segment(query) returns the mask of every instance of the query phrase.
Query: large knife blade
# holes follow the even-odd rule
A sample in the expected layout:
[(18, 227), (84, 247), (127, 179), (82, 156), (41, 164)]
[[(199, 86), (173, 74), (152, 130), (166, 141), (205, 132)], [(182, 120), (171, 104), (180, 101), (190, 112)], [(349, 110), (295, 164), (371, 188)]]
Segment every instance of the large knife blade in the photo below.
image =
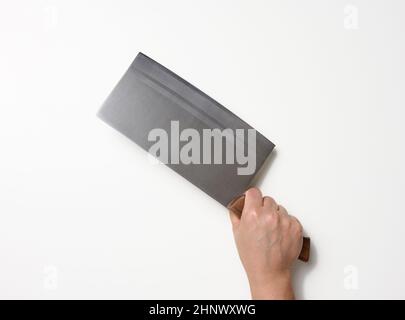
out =
[[(173, 122), (178, 121), (179, 132), (189, 128), (193, 128), (202, 134), (203, 129), (216, 129), (223, 130), (227, 128), (232, 130), (241, 129), (245, 130), (254, 129), (223, 106), (192, 85), (152, 59), (143, 54), (139, 53), (101, 108), (98, 114), (100, 118), (125, 135), (147, 151), (153, 146), (154, 142), (148, 140), (148, 135), (154, 128), (160, 128), (169, 133), (173, 130)], [(200, 164), (166, 163), (169, 167), (225, 206), (227, 206), (233, 198), (247, 190), (252, 179), (274, 147), (273, 143), (257, 132), (256, 136), (255, 169), (251, 174), (243, 175), (238, 175), (237, 169), (241, 167), (239, 163), (227, 164), (223, 151), (221, 164)]]

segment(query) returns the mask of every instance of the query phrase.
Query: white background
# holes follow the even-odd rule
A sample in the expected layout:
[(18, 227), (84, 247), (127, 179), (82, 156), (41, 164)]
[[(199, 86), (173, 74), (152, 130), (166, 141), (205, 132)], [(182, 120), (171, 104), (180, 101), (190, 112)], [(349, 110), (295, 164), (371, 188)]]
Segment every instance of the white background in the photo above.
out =
[[(405, 298), (405, 231), (405, 169), (404, 121), (405, 111), (405, 3), (401, 1), (204, 1), (0, 1), (0, 298), (249, 298), (249, 288), (234, 245), (227, 210), (169, 169), (150, 164), (145, 152), (96, 117), (97, 110), (139, 51), (149, 55), (210, 95), (257, 129), (278, 146), (259, 183), (260, 187), (300, 219), (313, 244), (311, 264), (297, 264), (295, 282), (298, 298)], [(344, 11), (350, 3), (358, 10), (357, 30)]]

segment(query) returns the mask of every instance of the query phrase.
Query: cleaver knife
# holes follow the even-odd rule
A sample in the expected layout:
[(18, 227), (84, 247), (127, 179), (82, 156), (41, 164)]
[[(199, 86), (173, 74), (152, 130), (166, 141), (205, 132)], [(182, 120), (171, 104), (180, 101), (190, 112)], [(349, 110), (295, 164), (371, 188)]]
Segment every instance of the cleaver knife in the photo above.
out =
[[(275, 146), (273, 143), (219, 103), (168, 69), (142, 53), (139, 53), (99, 110), (98, 115), (105, 122), (126, 136), (149, 153), (156, 144), (158, 139), (152, 134), (158, 129), (160, 133), (167, 133), (166, 140), (162, 135), (159, 142), (167, 142), (167, 156), (171, 160), (163, 162), (169, 167), (230, 210), (241, 214), (244, 202), (243, 194), (250, 186), (251, 182)], [(181, 139), (184, 133), (191, 128), (200, 142), (195, 151), (192, 162), (184, 163), (179, 160), (179, 154), (189, 155), (190, 150), (183, 150), (190, 141), (191, 137)], [(300, 258), (303, 262), (309, 259), (309, 239), (304, 237), (304, 243)], [(227, 147), (242, 153), (243, 161), (236, 161), (238, 157), (234, 156), (234, 161), (228, 161)], [(219, 135), (219, 141), (223, 142), (218, 148), (213, 145), (206, 145), (204, 141), (211, 141), (215, 140), (215, 135)], [(248, 130), (255, 130), (254, 147), (249, 143)], [(200, 139), (207, 132), (213, 132), (212, 140)], [(247, 173), (239, 174), (239, 169), (251, 166)], [(249, 153), (253, 153), (253, 164), (247, 161)], [(226, 129), (228, 135), (220, 135)], [(238, 130), (243, 132), (243, 136), (237, 134)], [(208, 152), (209, 156), (203, 155)]]

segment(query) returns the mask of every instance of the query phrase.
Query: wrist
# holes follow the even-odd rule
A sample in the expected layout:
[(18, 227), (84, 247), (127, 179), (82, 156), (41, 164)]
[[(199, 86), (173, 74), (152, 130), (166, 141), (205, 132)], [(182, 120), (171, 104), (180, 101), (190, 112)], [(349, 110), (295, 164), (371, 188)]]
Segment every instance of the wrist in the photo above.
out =
[(286, 270), (284, 271), (270, 274), (266, 276), (258, 277), (250, 277), (249, 282), (251, 291), (252, 299), (277, 300), (290, 300), (295, 298), (294, 296), (292, 284), (292, 278), (290, 270)]

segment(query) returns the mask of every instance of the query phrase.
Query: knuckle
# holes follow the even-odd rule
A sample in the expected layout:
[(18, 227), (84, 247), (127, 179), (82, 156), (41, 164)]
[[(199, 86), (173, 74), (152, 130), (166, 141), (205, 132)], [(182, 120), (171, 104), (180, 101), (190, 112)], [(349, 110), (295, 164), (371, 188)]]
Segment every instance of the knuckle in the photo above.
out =
[(294, 217), (293, 216), (291, 220), (293, 224), (293, 227), (296, 233), (301, 234), (302, 234), (303, 230), (303, 228), (299, 221)]
[(276, 225), (277, 227), (280, 223), (281, 219), (280, 215), (276, 213), (272, 213), (271, 215), (270, 213), (270, 216), (272, 220), (272, 224)]
[(275, 202), (274, 198), (273, 198), (269, 196), (265, 196), (264, 195), (263, 200), (269, 203), (270, 204), (271, 203), (275, 203)]
[(264, 222), (269, 225), (272, 225), (274, 222), (274, 218), (272, 214), (265, 214), (263, 215), (264, 219)]
[(255, 220), (257, 218), (258, 214), (258, 213), (257, 209), (250, 209), (249, 211), (244, 213), (243, 215), (245, 219), (245, 220), (250, 221)]
[(285, 228), (290, 229), (291, 229), (292, 225), (292, 223), (290, 219), (286, 218), (284, 219), (283, 220), (283, 224)]
[(288, 214), (288, 213), (284, 206), (280, 205), (278, 205), (278, 208), (281, 213), (283, 213)]
[(273, 228), (278, 226), (279, 224), (279, 219), (276, 214), (272, 213), (264, 213), (261, 215), (263, 223), (269, 228)]
[(275, 208), (272, 207), (268, 205), (264, 205), (266, 206), (262, 207), (262, 210), (264, 214), (270, 215), (275, 214), (277, 213), (275, 209)]

